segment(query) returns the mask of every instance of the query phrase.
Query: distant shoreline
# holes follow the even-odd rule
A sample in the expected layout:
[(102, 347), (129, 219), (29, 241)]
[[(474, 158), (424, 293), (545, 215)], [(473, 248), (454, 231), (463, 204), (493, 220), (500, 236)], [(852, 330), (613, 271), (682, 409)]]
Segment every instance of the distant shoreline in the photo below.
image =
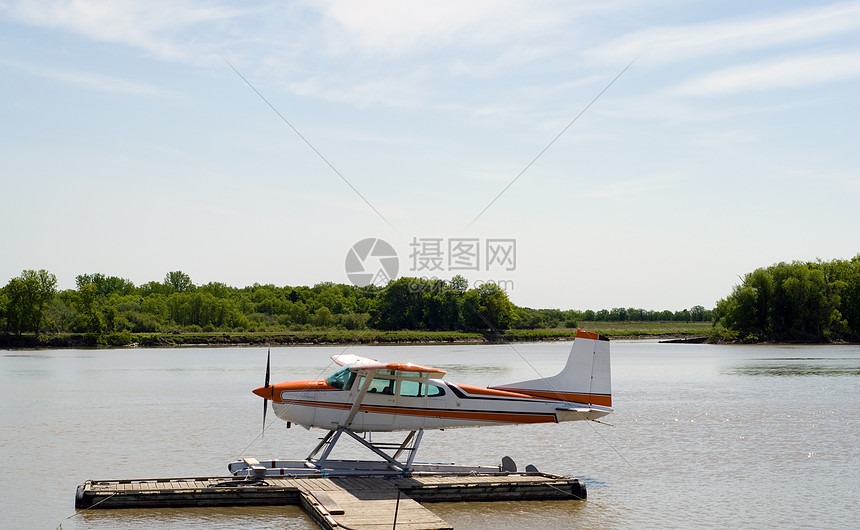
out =
[[(574, 339), (578, 328), (545, 328), (541, 329), (509, 329), (500, 334), (485, 332), (399, 330), (395, 331), (370, 330), (346, 330), (342, 329), (252, 332), (188, 332), (174, 331), (158, 333), (132, 333), (128, 331), (103, 335), (70, 333), (49, 335), (43, 334), (37, 339), (31, 334), (19, 337), (9, 334), (0, 334), (0, 349), (55, 349), (213, 347), (233, 346), (238, 347), (291, 346), (401, 345), (442, 344), (502, 344), (508, 342), (570, 341)], [(653, 322), (627, 321), (621, 322), (587, 321), (580, 323), (579, 328), (606, 336), (613, 340), (634, 340), (692, 344), (701, 343), (724, 344), (739, 344), (741, 341), (725, 341), (709, 322)], [(761, 341), (753, 344), (850, 344), (847, 342), (781, 342)]]
[(96, 338), (82, 334), (43, 335), (37, 340), (32, 336), (0, 336), (0, 348), (49, 349), (103, 348), (128, 347), (151, 348), (226, 346), (253, 347), (266, 346), (296, 346), (378, 345), (453, 344), (477, 344), (486, 343), (558, 340), (572, 340), (576, 333), (534, 335), (529, 337), (510, 335), (495, 338), (477, 333), (449, 332), (417, 332), (407, 331), (385, 332), (376, 331), (364, 332), (320, 331), (314, 332), (271, 333), (265, 332), (249, 333), (154, 333), (132, 334), (129, 341), (112, 340), (110, 335), (103, 337), (104, 342), (99, 342)]
[[(575, 336), (575, 331), (561, 332), (557, 330), (514, 330), (501, 335), (454, 332), (417, 332), (413, 331), (371, 332), (359, 337), (360, 332), (348, 332), (356, 335), (348, 337), (341, 332), (253, 333), (218, 334), (186, 333), (132, 334), (131, 343), (102, 343), (96, 342), (82, 334), (44, 335), (37, 340), (32, 336), (0, 335), (0, 350), (31, 350), (131, 348), (136, 349), (230, 347), (307, 346), (387, 345), (394, 346), (462, 344), (494, 344), (536, 342), (571, 341)], [(642, 341), (678, 344), (742, 344), (738, 341), (728, 341), (693, 330), (688, 332), (644, 333), (593, 330), (615, 341)], [(827, 343), (811, 342), (782, 342), (760, 341), (749, 345), (796, 345), (853, 344), (848, 342), (839, 341)]]
[[(234, 332), (190, 333), (178, 332), (156, 333), (135, 333), (125, 332), (98, 336), (90, 334), (68, 334), (42, 335), (37, 339), (32, 335), (0, 335), (0, 348), (13, 349), (62, 349), (135, 347), (146, 348), (232, 346), (349, 345), (478, 344), (487, 344), (511, 342), (568, 341), (575, 337), (577, 329), (564, 329), (506, 330), (503, 334), (489, 333), (446, 331), (389, 331), (371, 330), (357, 331), (335, 330), (279, 332)], [(658, 327), (651, 323), (644, 323), (638, 326), (627, 322), (623, 327), (604, 322), (605, 326), (591, 325), (582, 328), (605, 335), (612, 339), (637, 340), (679, 340), (687, 342), (704, 342), (707, 337), (710, 323), (706, 326), (692, 324), (683, 329), (674, 323)]]

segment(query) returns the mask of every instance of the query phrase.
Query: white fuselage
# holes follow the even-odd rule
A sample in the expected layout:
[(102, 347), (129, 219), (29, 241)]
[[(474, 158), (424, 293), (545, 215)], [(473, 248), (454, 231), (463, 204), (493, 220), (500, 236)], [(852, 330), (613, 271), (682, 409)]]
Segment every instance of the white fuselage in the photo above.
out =
[[(401, 391), (401, 380), (389, 393), (369, 392), (365, 394), (348, 427), (355, 431), (388, 431), (450, 428), (505, 424), (548, 423), (599, 418), (611, 412), (611, 408), (561, 400), (536, 398), (525, 394), (447, 383), (438, 378), (423, 381), (428, 390), (417, 396)], [(298, 385), (294, 383), (292, 389), (282, 389), (272, 404), (274, 412), (283, 420), (310, 427), (333, 429), (345, 425), (355, 402), (359, 391), (357, 386), (348, 390), (326, 387), (320, 384)]]
[(608, 340), (594, 333), (578, 332), (564, 368), (555, 376), (485, 388), (449, 383), (442, 380), (446, 370), (403, 362), (385, 363), (351, 354), (333, 354), (332, 359), (342, 368), (325, 379), (281, 382), (269, 386), (267, 365), (266, 385), (253, 391), (257, 395), (271, 401), (274, 412), (283, 420), (301, 425), (331, 430), (343, 428), (358, 432), (434, 429), (510, 424), (541, 423), (597, 419), (612, 412), (611, 381)]

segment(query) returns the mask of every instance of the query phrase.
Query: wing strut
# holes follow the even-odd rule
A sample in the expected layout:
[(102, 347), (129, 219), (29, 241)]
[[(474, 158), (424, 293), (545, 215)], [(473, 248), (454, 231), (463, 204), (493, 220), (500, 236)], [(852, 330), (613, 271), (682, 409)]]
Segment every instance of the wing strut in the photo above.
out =
[(379, 370), (361, 370), (360, 374), (364, 375), (364, 381), (344, 423), (342, 427), (349, 429), (355, 417), (359, 410), (365, 396), (373, 381), (373, 378)]

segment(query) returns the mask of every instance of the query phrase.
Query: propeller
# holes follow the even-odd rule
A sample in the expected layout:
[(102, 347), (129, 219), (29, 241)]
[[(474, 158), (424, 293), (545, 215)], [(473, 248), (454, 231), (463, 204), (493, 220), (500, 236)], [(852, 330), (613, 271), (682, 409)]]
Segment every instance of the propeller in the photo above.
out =
[[(270, 386), (270, 347), (267, 353), (267, 360), (265, 376), (265, 380), (264, 389), (268, 390)], [(261, 436), (264, 435), (265, 430), (268, 405), (269, 398), (264, 396), (263, 411), (263, 430)]]

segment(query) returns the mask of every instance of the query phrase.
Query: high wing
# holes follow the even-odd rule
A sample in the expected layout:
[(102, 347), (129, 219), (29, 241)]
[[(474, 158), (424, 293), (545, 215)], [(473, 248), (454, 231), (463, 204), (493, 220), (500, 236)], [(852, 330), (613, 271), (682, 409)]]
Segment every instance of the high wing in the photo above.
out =
[(355, 365), (355, 366), (366, 365), (381, 364), (376, 360), (352, 354), (343, 354), (337, 354), (331, 355), (331, 359), (340, 366)]
[[(396, 372), (427, 373), (429, 377), (441, 378), (446, 373), (446, 370), (411, 363), (396, 362), (392, 363), (383, 364), (381, 368)], [(431, 374), (436, 374), (435, 376)]]
[(349, 366), (351, 371), (360, 373), (367, 370), (389, 370), (392, 372), (409, 372), (435, 374), (445, 374), (447, 371), (437, 368), (424, 366), (412, 363), (406, 362), (383, 363), (376, 360), (352, 354), (335, 354), (330, 357), (335, 363), (341, 366)]

